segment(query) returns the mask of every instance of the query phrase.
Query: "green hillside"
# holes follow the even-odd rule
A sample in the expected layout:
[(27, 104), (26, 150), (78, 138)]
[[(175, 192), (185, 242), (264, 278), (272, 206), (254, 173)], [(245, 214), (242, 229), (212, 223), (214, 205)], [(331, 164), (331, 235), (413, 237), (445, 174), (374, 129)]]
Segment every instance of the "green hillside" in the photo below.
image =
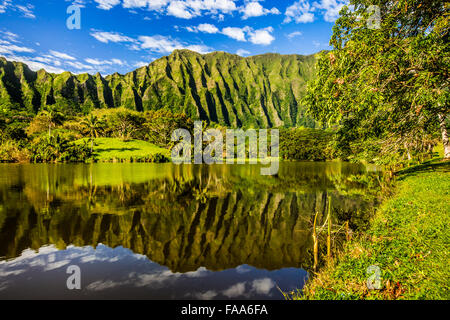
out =
[(24, 110), (35, 113), (47, 105), (58, 104), (70, 112), (87, 112), (96, 108), (112, 108), (122, 106), (139, 111), (160, 109), (165, 108), (177, 112), (183, 112), (194, 119), (207, 120), (228, 126), (265, 127), (311, 125), (312, 121), (304, 116), (304, 109), (300, 101), (304, 95), (306, 84), (315, 74), (315, 55), (308, 56), (269, 54), (245, 58), (223, 52), (216, 52), (204, 55), (186, 50), (175, 50), (171, 55), (161, 58), (146, 66), (124, 75), (116, 73), (102, 78), (101, 74), (92, 75), (86, 74), (74, 75), (69, 72), (58, 74), (51, 74), (42, 69), (34, 73), (24, 64), (0, 58), (0, 109), (9, 109)]

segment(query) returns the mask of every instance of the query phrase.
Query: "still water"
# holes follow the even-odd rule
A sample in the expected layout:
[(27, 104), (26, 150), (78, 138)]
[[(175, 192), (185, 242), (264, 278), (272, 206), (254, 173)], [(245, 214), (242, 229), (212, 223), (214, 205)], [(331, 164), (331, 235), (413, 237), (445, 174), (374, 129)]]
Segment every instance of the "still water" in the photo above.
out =
[[(331, 198), (333, 221), (337, 224), (349, 221), (355, 228), (362, 213), (375, 204), (369, 193), (376, 176), (380, 174), (376, 169), (354, 164), (336, 162), (321, 163), (302, 162), (298, 163), (281, 163), (278, 176), (261, 176), (258, 165), (225, 165), (121, 164), (0, 164), (0, 299), (10, 298), (157, 299), (283, 299), (280, 290), (289, 291), (303, 286), (312, 263), (312, 223), (315, 213), (319, 211), (319, 224), (326, 220), (327, 199)], [(66, 270), (73, 265), (79, 266), (81, 273), (81, 290), (68, 290), (66, 283), (70, 276)]]

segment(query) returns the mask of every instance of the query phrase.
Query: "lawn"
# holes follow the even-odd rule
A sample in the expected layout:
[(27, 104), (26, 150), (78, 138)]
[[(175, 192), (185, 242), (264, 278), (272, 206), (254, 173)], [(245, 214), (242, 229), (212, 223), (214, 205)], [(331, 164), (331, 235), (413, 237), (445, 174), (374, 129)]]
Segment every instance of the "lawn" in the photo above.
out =
[[(145, 158), (159, 153), (165, 155), (166, 157), (170, 157), (170, 151), (145, 141), (137, 140), (131, 140), (125, 141), (115, 138), (96, 138), (94, 141), (94, 156), (97, 161), (106, 161), (123, 160), (130, 161), (130, 159)], [(90, 139), (83, 139), (78, 141), (78, 143), (87, 140), (90, 147)]]
[[(399, 172), (394, 195), (385, 201), (376, 214), (367, 231), (346, 243), (342, 251), (334, 262), (324, 268), (308, 283), (302, 292), (291, 293), (289, 298), (300, 299), (450, 299), (450, 258), (449, 254), (450, 242), (450, 162), (431, 161)], [(367, 270), (369, 266), (377, 266), (381, 272), (381, 287), (377, 290), (368, 290), (367, 281), (371, 274)]]

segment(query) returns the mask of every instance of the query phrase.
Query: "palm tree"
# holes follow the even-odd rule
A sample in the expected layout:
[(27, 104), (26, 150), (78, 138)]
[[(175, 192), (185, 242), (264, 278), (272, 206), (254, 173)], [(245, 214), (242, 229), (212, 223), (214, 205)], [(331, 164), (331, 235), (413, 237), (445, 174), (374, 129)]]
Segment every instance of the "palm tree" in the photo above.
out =
[(94, 138), (98, 138), (100, 130), (102, 129), (102, 125), (103, 123), (97, 116), (90, 114), (89, 117), (85, 118), (81, 123), (87, 130), (89, 132), (89, 136), (91, 140), (91, 153), (93, 152), (93, 148)]
[(47, 118), (48, 124), (48, 132), (49, 138), (51, 135), (51, 128), (56, 126), (60, 124), (64, 121), (64, 116), (56, 105), (48, 105), (41, 113)]

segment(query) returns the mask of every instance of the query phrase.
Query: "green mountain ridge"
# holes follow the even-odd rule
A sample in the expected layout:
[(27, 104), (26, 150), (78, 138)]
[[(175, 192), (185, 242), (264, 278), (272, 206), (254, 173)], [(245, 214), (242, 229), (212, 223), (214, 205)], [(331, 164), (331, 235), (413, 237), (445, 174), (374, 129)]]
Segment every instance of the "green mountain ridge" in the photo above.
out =
[(71, 112), (88, 112), (95, 108), (113, 108), (122, 106), (139, 111), (165, 109), (185, 113), (194, 119), (206, 120), (232, 127), (268, 127), (310, 125), (314, 122), (305, 116), (301, 100), (306, 89), (306, 83), (314, 77), (316, 56), (267, 54), (244, 58), (239, 56), (223, 52), (215, 52), (203, 55), (189, 50), (175, 50), (172, 54), (161, 58), (145, 66), (124, 75), (116, 73), (107, 76), (84, 74), (75, 75), (69, 72), (58, 74), (49, 73), (44, 70), (32, 71), (24, 63), (8, 61), (0, 56), (0, 109), (13, 110), (24, 110), (35, 113), (48, 105), (57, 104)]

